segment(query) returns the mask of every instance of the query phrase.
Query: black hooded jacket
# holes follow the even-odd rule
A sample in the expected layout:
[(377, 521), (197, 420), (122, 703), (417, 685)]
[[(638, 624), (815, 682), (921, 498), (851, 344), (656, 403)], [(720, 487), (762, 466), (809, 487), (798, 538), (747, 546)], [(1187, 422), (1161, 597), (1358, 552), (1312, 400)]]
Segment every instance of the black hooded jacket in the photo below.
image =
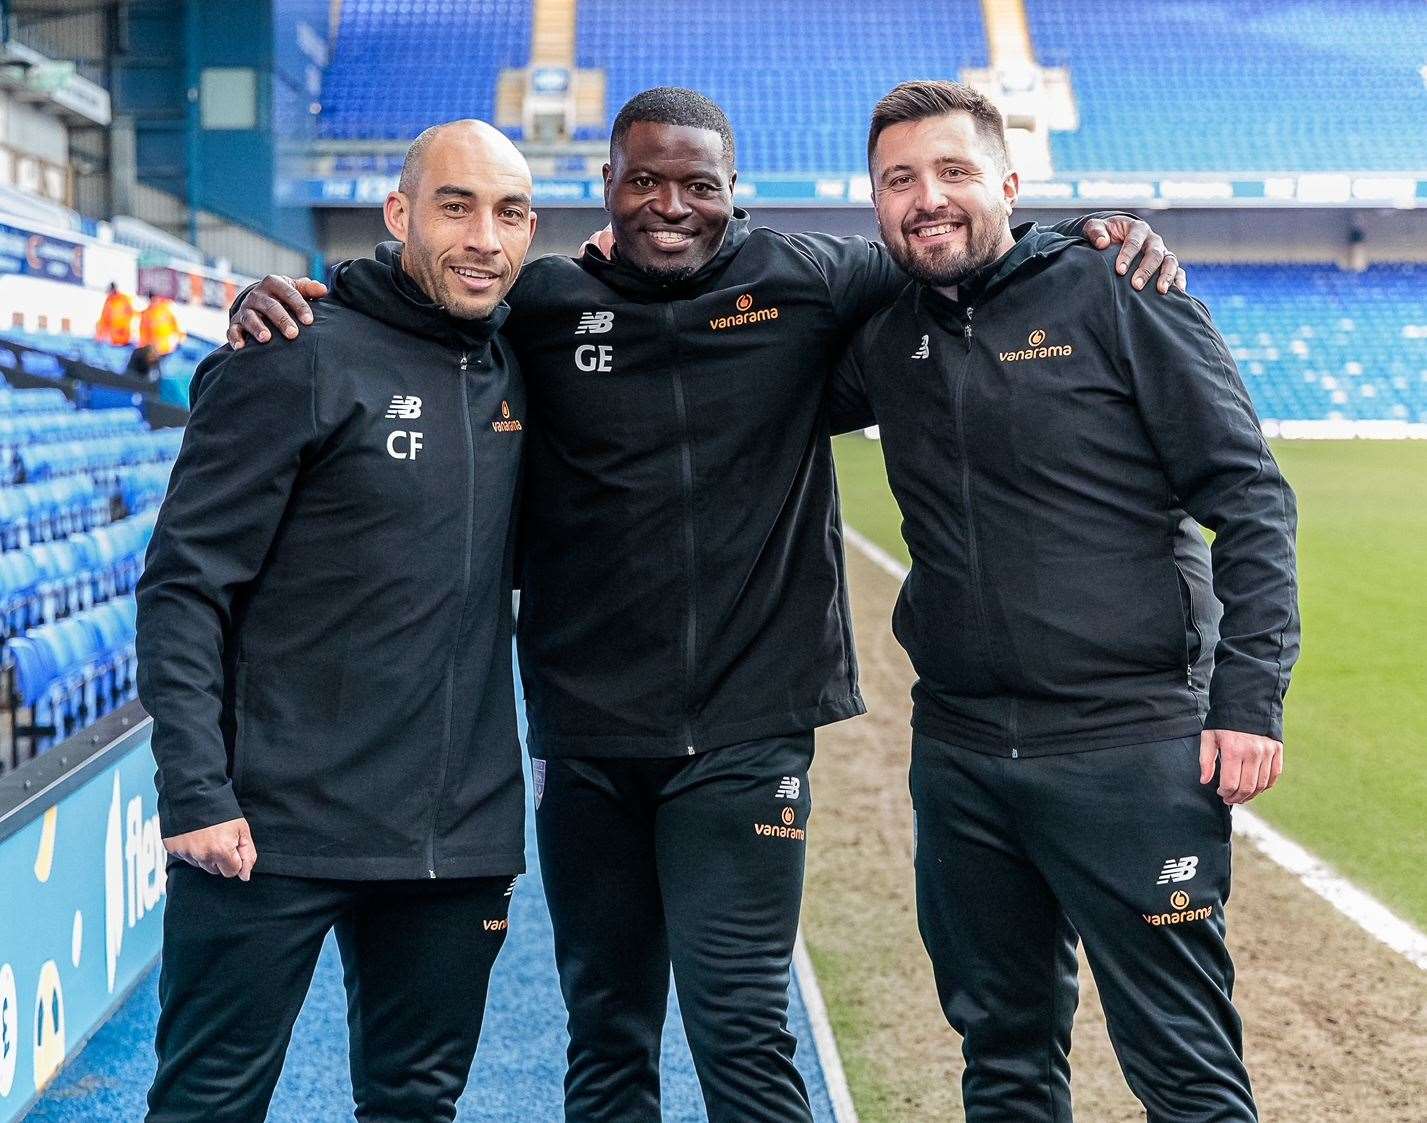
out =
[(139, 695), (152, 716), (163, 832), (168, 837), (245, 815), (253, 831), (260, 872), (319, 877), (379, 879), (506, 875), (523, 870), (523, 797), (510, 656), (513, 518), (527, 413), (520, 372), (498, 333), (507, 308), (480, 322), (452, 319), (420, 293), (389, 248), (337, 270), (331, 298), (314, 305), (315, 322), (294, 341), (215, 352), (202, 363), (192, 385), (192, 414), (139, 586)]
[[(864, 712), (851, 631), (826, 397), (830, 375), (853, 332), (904, 287), (906, 279), (883, 246), (863, 239), (751, 229), (747, 214), (736, 210), (718, 254), (691, 277), (670, 283), (590, 249), (579, 260), (551, 256), (529, 263), (512, 293), (508, 330), (528, 377), (532, 425), (527, 450), (519, 649), (533, 756), (677, 756), (818, 726)], [(1058, 227), (1074, 234), (1085, 219), (1077, 216)]]
[(534, 756), (675, 756), (812, 727), (861, 713), (825, 404), (826, 380), (853, 329), (901, 288), (901, 276), (882, 248), (865, 240), (753, 230), (741, 212), (732, 220), (718, 254), (692, 277), (669, 284), (591, 250), (578, 260), (550, 256), (530, 263), (512, 293), (509, 332), (528, 375), (531, 416), (523, 526), (519, 654), (530, 723), (530, 750)]
[[(1282, 738), (1282, 705), (1299, 642), (1295, 558), (1296, 503), (1270, 452), (1235, 366), (1204, 307), (1182, 292), (1135, 291), (1112, 271), (1116, 250), (1102, 252), (1027, 223), (1010, 252), (958, 287), (956, 301), (915, 283), (860, 331), (838, 374), (834, 423), (841, 429), (879, 423), (890, 484), (901, 509), (912, 566), (895, 610), (894, 629), (916, 668), (914, 727), (935, 737), (986, 752), (1025, 757), (1195, 734), (1203, 726)], [(1215, 531), (1211, 570), (1208, 546), (1187, 515)]]

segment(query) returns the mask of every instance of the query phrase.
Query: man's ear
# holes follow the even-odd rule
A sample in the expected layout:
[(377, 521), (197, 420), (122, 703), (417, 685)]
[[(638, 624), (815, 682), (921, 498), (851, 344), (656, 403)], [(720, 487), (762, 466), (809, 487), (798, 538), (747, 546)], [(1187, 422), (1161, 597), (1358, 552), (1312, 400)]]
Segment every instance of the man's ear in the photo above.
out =
[(603, 190), (603, 201), (604, 209), (608, 212), (610, 209), (610, 199), (612, 183), (612, 169), (611, 164), (605, 163), (602, 168)]
[(1013, 212), (1019, 195), (1019, 174), (1013, 170), (1007, 172), (1003, 178), (1003, 204), (1008, 218)]
[(409, 200), (401, 191), (393, 191), (388, 194), (384, 206), (384, 220), (386, 228), (397, 241), (406, 242), (409, 226)]

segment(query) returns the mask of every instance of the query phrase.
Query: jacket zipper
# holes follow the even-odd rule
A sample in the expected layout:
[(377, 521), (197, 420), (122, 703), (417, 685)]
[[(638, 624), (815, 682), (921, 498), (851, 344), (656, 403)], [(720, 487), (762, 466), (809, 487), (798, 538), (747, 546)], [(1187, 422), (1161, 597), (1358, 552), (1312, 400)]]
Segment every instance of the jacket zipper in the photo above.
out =
[[(955, 388), (954, 399), (957, 438), (962, 459), (961, 488), (963, 504), (966, 514), (968, 551), (974, 597), (982, 636), (989, 637), (990, 631), (982, 586), (975, 518), (972, 503), (970, 464), (965, 437), (964, 412), (964, 392), (972, 360), (971, 354), (974, 335), (972, 324), (973, 307), (967, 306), (963, 332), (966, 354)], [(1011, 756), (1018, 758), (1016, 717), (1013, 703), (1008, 720), (1008, 730), (1012, 744)], [(990, 653), (988, 638), (988, 658)]]
[[(696, 539), (694, 523), (694, 496), (691, 441), (681, 368), (676, 361), (672, 367), (675, 405), (681, 432), (681, 480), (684, 514), (685, 545), (687, 557), (688, 597), (684, 643), (685, 675), (685, 702), (682, 732), (687, 755), (695, 755), (692, 731), (697, 625), (696, 578)], [(665, 309), (676, 351), (679, 336), (675, 328), (673, 307), (667, 304)]]
[[(471, 557), (473, 549), (475, 465), (474, 436), (469, 412), (468, 371), (468, 353), (462, 352), (459, 365), (460, 377), (460, 393), (467, 459), (466, 510), (466, 529), (461, 584), (461, 605), (456, 624), (458, 632), (464, 625), (469, 593)], [(451, 750), (453, 733), (454, 674), (459, 646), (459, 634), (452, 646), (452, 652), (446, 675), (446, 709), (442, 756), (432, 800), (432, 816), (427, 848), (428, 879), (437, 878), (435, 850), (437, 826)]]

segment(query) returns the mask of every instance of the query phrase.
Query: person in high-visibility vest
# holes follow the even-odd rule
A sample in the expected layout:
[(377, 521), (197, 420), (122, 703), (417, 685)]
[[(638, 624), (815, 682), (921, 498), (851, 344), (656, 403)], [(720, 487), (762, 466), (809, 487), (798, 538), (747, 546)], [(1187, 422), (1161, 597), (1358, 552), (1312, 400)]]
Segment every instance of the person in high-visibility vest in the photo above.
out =
[(146, 292), (148, 303), (141, 316), (139, 340), (140, 346), (152, 346), (157, 357), (161, 359), (176, 350), (185, 337), (179, 325), (175, 314), (172, 299)]
[(134, 316), (135, 312), (133, 300), (126, 294), (120, 291), (115, 283), (111, 282), (108, 287), (108, 291), (96, 329), (96, 337), (98, 341), (127, 347), (132, 341)]

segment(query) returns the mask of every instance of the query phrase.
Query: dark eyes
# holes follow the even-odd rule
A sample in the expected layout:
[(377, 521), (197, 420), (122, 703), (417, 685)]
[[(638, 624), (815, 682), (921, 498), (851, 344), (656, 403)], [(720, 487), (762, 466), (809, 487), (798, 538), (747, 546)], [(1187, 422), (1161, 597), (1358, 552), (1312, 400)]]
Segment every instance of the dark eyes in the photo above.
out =
[[(689, 190), (700, 195), (707, 195), (717, 193), (718, 189), (717, 185), (705, 182), (697, 182), (689, 185)], [(653, 188), (657, 182), (650, 176), (638, 176), (629, 181), (636, 190), (647, 190)]]

